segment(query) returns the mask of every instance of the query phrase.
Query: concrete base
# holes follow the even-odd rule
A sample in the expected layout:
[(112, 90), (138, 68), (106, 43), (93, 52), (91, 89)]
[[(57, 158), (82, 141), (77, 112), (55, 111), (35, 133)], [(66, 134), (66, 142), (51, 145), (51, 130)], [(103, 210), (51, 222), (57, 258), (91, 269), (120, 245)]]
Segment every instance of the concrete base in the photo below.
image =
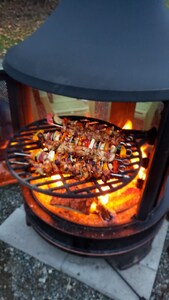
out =
[[(52, 246), (43, 239), (34, 231), (32, 227), (26, 225), (24, 208), (22, 207), (15, 210), (5, 221), (0, 227), (0, 239), (12, 246), (28, 254), (66, 274), (75, 278), (114, 300), (125, 300), (123, 299), (137, 300), (138, 298), (117, 272), (102, 258), (83, 257), (76, 255), (70, 254)], [(137, 292), (141, 296), (149, 299), (151, 294), (159, 263), (168, 227), (168, 224), (165, 220), (160, 230), (153, 243), (151, 252), (139, 263), (129, 269), (119, 272)]]

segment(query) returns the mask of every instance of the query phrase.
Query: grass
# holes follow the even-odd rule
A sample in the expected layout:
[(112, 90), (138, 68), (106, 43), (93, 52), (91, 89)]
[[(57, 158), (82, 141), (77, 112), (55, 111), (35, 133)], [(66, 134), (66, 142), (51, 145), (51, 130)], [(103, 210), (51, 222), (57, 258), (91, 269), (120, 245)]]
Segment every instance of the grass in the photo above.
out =
[(0, 54), (2, 55), (6, 52), (6, 48), (7, 49), (22, 41), (25, 37), (26, 38), (27, 35), (20, 37), (14, 36), (16, 35), (12, 36), (10, 34), (10, 36), (3, 34), (1, 34), (0, 37)]
[(58, 0), (54, 0), (46, 1), (46, 5), (42, 5), (42, 1), (40, 0), (32, 1), (22, 0), (0, 0), (0, 56), (3, 56), (7, 50), (7, 49), (23, 40), (28, 36), (32, 34), (47, 18), (57, 5)]

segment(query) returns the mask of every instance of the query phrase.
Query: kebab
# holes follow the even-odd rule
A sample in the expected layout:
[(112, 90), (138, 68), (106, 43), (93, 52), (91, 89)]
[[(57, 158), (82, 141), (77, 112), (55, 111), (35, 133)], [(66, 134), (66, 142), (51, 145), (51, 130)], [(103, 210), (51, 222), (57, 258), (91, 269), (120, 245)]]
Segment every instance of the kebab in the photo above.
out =
[[(72, 175), (76, 178), (102, 178), (104, 181), (108, 179), (113, 175), (122, 176), (121, 174), (118, 174), (119, 168), (118, 163), (118, 159), (116, 159), (116, 152), (119, 151), (119, 144), (122, 139), (120, 132), (114, 131), (114, 126), (105, 127), (105, 124), (99, 124), (96, 122), (73, 120), (66, 118), (61, 119), (56, 115), (50, 113), (47, 117), (47, 122), (58, 127), (57, 130), (50, 132), (45, 132), (42, 130), (37, 131), (33, 136), (33, 140), (37, 142), (42, 149), (31, 152), (29, 159), (29, 163), (34, 166), (37, 173), (49, 175), (59, 173), (66, 173)], [(120, 146), (120, 157), (125, 157), (126, 151), (125, 146)]]
[(117, 164), (114, 162), (110, 163), (101, 161), (95, 161), (87, 156), (79, 158), (76, 154), (64, 153), (58, 153), (53, 150), (40, 150), (31, 152), (31, 153), (28, 159), (30, 164), (34, 166), (37, 173), (50, 175), (58, 173), (64, 173), (69, 174), (74, 176), (74, 178), (80, 179), (93, 178), (91, 177), (97, 178), (101, 178), (104, 180), (110, 178), (112, 172), (117, 172)]
[[(106, 128), (101, 123), (101, 125), (94, 122), (83, 123), (77, 120), (73, 121), (65, 118), (59, 122), (59, 127), (62, 121), (63, 127), (60, 131), (48, 132), (46, 133), (41, 130), (34, 135), (33, 139), (38, 141), (41, 148), (46, 148), (50, 150), (57, 150), (58, 153), (64, 153), (66, 152), (71, 153), (75, 153), (78, 157), (88, 156), (95, 161), (103, 161), (110, 162), (114, 160), (116, 151), (118, 146), (121, 139), (121, 134), (115, 131), (113, 126)], [(53, 119), (48, 123), (53, 124)], [(49, 116), (47, 119), (49, 120)]]
[[(50, 113), (47, 117), (47, 123), (57, 125), (61, 128), (53, 132), (44, 132), (42, 129), (34, 134), (33, 139), (39, 141), (42, 148), (46, 148), (48, 151), (39, 151), (38, 153), (32, 154), (30, 162), (34, 165), (37, 172), (44, 173), (54, 173), (58, 170), (63, 173), (71, 174), (77, 178), (91, 178), (91, 177), (107, 179), (110, 177), (110, 174), (118, 172), (118, 163), (115, 159), (117, 148), (121, 139), (121, 135), (115, 131), (113, 126), (108, 127), (108, 128), (103, 125), (96, 122), (81, 122), (77, 120), (71, 120), (67, 118), (60, 119), (57, 115)], [(126, 150), (124, 146), (121, 146), (121, 151), (120, 156), (125, 154)]]

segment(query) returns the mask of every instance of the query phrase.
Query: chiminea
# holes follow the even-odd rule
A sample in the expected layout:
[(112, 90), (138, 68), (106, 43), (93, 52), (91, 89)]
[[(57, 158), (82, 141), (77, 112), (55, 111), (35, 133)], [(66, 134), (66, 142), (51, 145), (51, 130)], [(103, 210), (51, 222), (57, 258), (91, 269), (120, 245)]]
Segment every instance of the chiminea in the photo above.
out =
[[(6, 150), (6, 162), (11, 172), (22, 185), (27, 222), (43, 237), (56, 246), (74, 253), (91, 256), (108, 256), (120, 268), (125, 268), (137, 262), (147, 254), (169, 208), (168, 191), (169, 193), (168, 170), (169, 146), (169, 63), (168, 57), (169, 49), (169, 11), (164, 0), (105, 0), (88, 0), (84, 1), (74, 0), (62, 0), (54, 12), (40, 28), (24, 41), (8, 50), (3, 63), (4, 69), (8, 76), (7, 80), (10, 105), (15, 135), (10, 141)], [(37, 174), (24, 154), (29, 154), (43, 146), (31, 138), (40, 129), (47, 133), (56, 132), (56, 127), (47, 123), (46, 118), (37, 119), (34, 115), (35, 104), (31, 102), (43, 91), (49, 97), (65, 96), (70, 101), (68, 122), (80, 123), (83, 128), (91, 127), (97, 137), (98, 129), (108, 131), (113, 127), (116, 133), (120, 133), (122, 138), (117, 147), (115, 159), (117, 168), (113, 165), (111, 176), (107, 179), (93, 177), (76, 179), (73, 175), (60, 172), (51, 176), (47, 174)], [(74, 98), (78, 103), (92, 104), (94, 113), (89, 112), (79, 115), (73, 114), (71, 104)], [(125, 122), (128, 118), (132, 121), (133, 129), (126, 126)], [(81, 160), (88, 164), (89, 160), (83, 156)], [(60, 116), (64, 120), (66, 116)], [(125, 155), (121, 154), (124, 149)]]

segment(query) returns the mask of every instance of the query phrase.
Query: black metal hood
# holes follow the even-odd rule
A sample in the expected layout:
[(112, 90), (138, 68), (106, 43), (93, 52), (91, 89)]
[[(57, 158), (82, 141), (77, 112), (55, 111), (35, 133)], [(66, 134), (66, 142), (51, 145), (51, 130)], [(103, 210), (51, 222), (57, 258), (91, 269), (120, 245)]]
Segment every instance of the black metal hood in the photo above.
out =
[(9, 49), (4, 59), (3, 66), (6, 72), (12, 77), (18, 81), (30, 86), (53, 93), (79, 98), (104, 101), (146, 101), (169, 100), (169, 10), (164, 0), (60, 0), (60, 4), (53, 13), (39, 29), (29, 37), (17, 45)]

